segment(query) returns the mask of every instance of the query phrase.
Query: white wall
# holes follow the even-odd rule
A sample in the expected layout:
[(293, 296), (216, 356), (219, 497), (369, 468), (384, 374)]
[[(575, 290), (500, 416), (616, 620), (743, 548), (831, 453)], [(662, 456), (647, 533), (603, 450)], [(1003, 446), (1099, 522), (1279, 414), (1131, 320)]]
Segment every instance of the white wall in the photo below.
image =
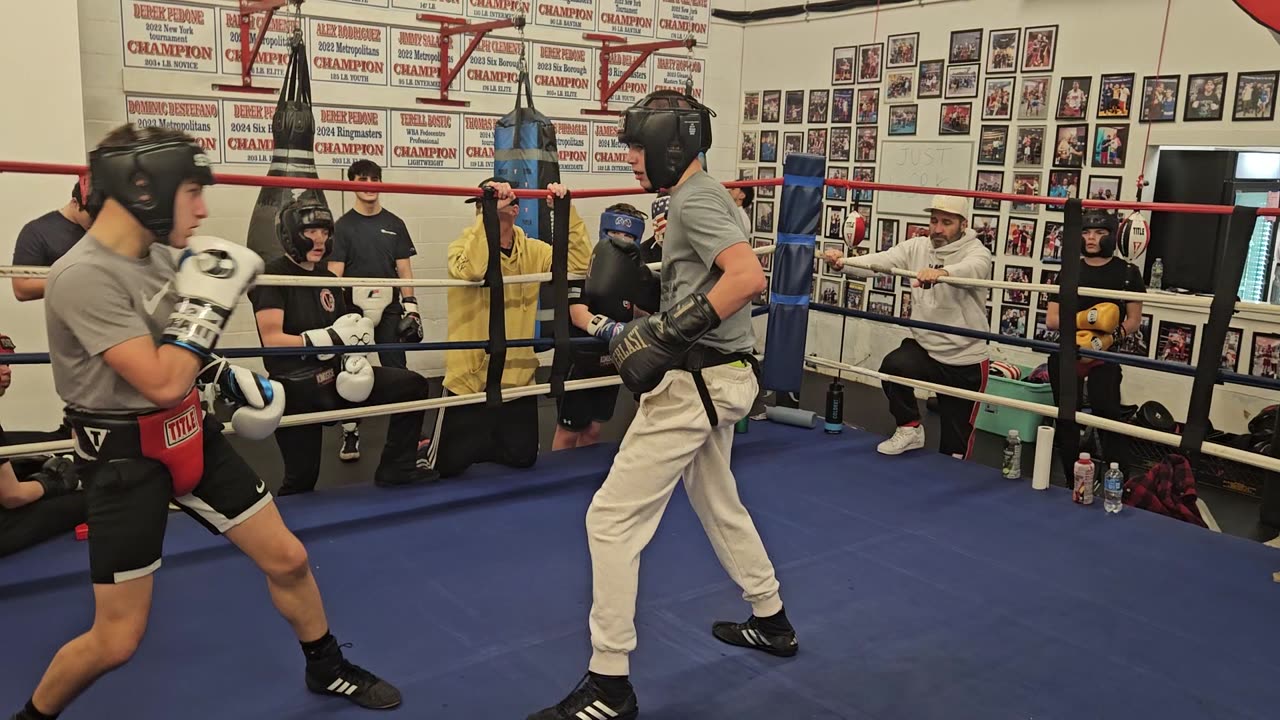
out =
[[(83, 163), (84, 153), (80, 66), (77, 62), (79, 42), (75, 3), (71, 0), (42, 3), (40, 9), (16, 13), (0, 26), (0, 60), (15, 70), (5, 76), (5, 111), (0, 114), (0, 156), (6, 160), (63, 163)], [(10, 262), (15, 237), (26, 221), (69, 202), (74, 177), (0, 174), (0, 197), (4, 197), (4, 210), (0, 215), (0, 264)], [(47, 366), (14, 366), (13, 386), (0, 403), (0, 419), (8, 429), (52, 429), (61, 421), (61, 405), (49, 400), (56, 398)], [(42, 309), (39, 303), (16, 304), (6, 282), (0, 294), (0, 331), (13, 337), (19, 352), (47, 352)], [(21, 70), (37, 66), (39, 73)]]
[[(1021, 0), (924, 0), (918, 4), (882, 7), (877, 18), (874, 10), (750, 24), (744, 33), (743, 92), (831, 89), (833, 47), (883, 42), (889, 35), (920, 32), (919, 61), (946, 58), (951, 31), (982, 28), (984, 62), (991, 30), (1058, 24), (1060, 28), (1049, 103), (1056, 105), (1060, 77), (1092, 75), (1094, 85), (1087, 118), (1092, 136), (1101, 73), (1136, 73), (1135, 90), (1140, 91), (1143, 76), (1156, 74), (1165, 0), (1080, 0), (1070, 3)], [(1145, 176), (1153, 182), (1159, 146), (1280, 147), (1275, 122), (1232, 122), (1229, 104), (1220, 122), (1182, 122), (1187, 74), (1229, 72), (1227, 103), (1233, 101), (1235, 77), (1241, 71), (1280, 70), (1280, 49), (1271, 33), (1246, 15), (1230, 0), (1174, 0), (1160, 74), (1182, 75), (1176, 123), (1140, 124), (1136, 109), (1130, 120), (1130, 147), (1124, 171), (1083, 167), (1082, 193), (1091, 174), (1123, 175), (1122, 196), (1130, 200), (1141, 166), (1142, 148), (1149, 126), (1151, 151)], [(905, 329), (862, 320), (847, 320), (843, 359), (871, 368), (907, 334)], [(1192, 379), (1126, 368), (1125, 402), (1161, 399), (1177, 417), (1185, 417)], [(1280, 398), (1277, 393), (1218, 386), (1211, 419), (1220, 430), (1239, 431), (1257, 409)], [(974, 102), (973, 130), (969, 136), (946, 137), (972, 141), (976, 144), (981, 128), (981, 97), (970, 100), (924, 99), (885, 100), (886, 84), (881, 82), (879, 140), (898, 139), (888, 136), (887, 105), (916, 102), (919, 106), (918, 134), (913, 139), (938, 139), (939, 111), (943, 102)], [(811, 316), (808, 350), (829, 357), (838, 356), (841, 319), (817, 313)], [(1055, 268), (1038, 262), (1043, 222), (1063, 220), (1061, 213), (1044, 210), (1031, 215), (1015, 214), (1039, 220), (1033, 257), (1012, 259), (1016, 265), (1033, 265), (1037, 282), (1041, 268)], [(1154, 314), (1153, 333), (1163, 320), (1203, 324), (1206, 316), (1146, 304), (1144, 312)], [(1242, 312), (1231, 324), (1245, 330), (1239, 370), (1247, 372), (1252, 333), (1266, 325)], [(992, 356), (1035, 366), (1044, 356), (993, 343)], [(738, 112), (741, 131), (777, 130), (781, 133), (803, 131), (809, 125), (742, 123), (741, 97)], [(1060, 123), (1051, 112), (1047, 120), (1018, 122), (1016, 106), (1012, 121), (987, 121), (1010, 126), (1011, 142), (1019, 125), (1045, 125), (1051, 139)], [(968, 176), (970, 190), (978, 169), (1004, 170), (1006, 192), (1012, 192), (1013, 153), (1004, 167), (973, 166)], [(1002, 243), (997, 252), (996, 275), (1002, 279), (1006, 259)], [(1001, 214), (1002, 241), (1011, 215), (1007, 201)], [(993, 329), (997, 331), (1001, 297), (996, 296)], [(759, 170), (760, 162), (739, 162), (740, 169)], [(1035, 302), (1033, 298), (1027, 336), (1033, 333)], [(872, 211), (872, 242), (881, 216)], [(1047, 182), (1051, 162), (1047, 158), (1040, 175)], [(900, 217), (899, 239), (905, 222), (921, 219)], [(982, 64), (979, 89), (988, 77)], [(785, 50), (786, 62), (778, 62), (779, 50)], [(751, 10), (775, 5), (752, 3)], [(830, 163), (860, 168), (856, 162)], [(1154, 186), (1143, 195), (1149, 201)]]

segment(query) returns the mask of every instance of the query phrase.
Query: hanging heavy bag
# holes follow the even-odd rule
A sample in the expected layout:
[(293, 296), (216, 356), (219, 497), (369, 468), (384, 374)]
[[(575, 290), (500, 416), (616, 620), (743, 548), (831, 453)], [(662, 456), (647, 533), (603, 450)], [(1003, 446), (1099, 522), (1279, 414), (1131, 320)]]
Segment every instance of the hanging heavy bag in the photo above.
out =
[[(291, 43), (291, 53), (284, 80), (272, 120), (274, 151), (267, 177), (286, 177), (317, 178), (313, 152), (315, 131), (315, 122), (312, 109), (310, 79), (306, 49), (300, 33), (295, 33)], [(247, 246), (268, 262), (280, 257), (284, 252), (276, 238), (276, 219), (280, 209), (294, 199), (295, 191), (288, 188), (265, 187), (260, 190), (250, 221)], [(301, 195), (314, 197), (327, 206), (323, 191), (306, 189)]]

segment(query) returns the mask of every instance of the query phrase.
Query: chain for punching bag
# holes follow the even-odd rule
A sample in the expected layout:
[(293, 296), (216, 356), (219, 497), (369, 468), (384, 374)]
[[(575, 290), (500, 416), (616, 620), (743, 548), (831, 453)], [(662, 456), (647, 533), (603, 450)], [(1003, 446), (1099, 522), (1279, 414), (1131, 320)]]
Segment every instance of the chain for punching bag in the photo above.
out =
[[(310, 75), (306, 49), (301, 30), (300, 10), (296, 16), (296, 25), (290, 41), (290, 57), (272, 121), (273, 151), (272, 160), (267, 176), (317, 178), (314, 156), (315, 122), (312, 107)], [(260, 191), (250, 221), (247, 245), (268, 263), (283, 254), (275, 233), (276, 218), (280, 209), (294, 198), (296, 191), (288, 188), (263, 187)], [(301, 194), (315, 197), (328, 206), (322, 190), (306, 190)]]

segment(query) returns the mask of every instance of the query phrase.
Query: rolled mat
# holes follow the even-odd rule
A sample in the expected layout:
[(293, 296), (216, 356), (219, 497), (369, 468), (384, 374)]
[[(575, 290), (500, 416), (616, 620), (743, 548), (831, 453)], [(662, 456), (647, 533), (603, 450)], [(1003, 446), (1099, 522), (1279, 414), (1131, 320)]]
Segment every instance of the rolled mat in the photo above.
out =
[(766, 407), (766, 416), (769, 421), (811, 429), (817, 426), (818, 418), (814, 412), (792, 408), (776, 406)]

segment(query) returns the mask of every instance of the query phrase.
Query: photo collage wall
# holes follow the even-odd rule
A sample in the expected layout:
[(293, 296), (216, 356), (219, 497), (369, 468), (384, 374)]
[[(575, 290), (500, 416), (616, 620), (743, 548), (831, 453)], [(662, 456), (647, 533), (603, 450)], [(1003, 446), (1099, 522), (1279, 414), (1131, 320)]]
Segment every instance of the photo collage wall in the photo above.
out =
[[(882, 42), (833, 49), (830, 87), (814, 89), (745, 89), (741, 119), (739, 179), (776, 178), (788, 153), (803, 152), (826, 156), (828, 177), (875, 181), (879, 142), (883, 137), (924, 135), (950, 139), (971, 138), (977, 147), (973, 189), (1064, 198), (1133, 199), (1135, 189), (1122, 186), (1125, 167), (1142, 162), (1140, 136), (1132, 158), (1130, 135), (1146, 124), (1182, 121), (1239, 122), (1274, 120), (1279, 71), (1140, 76), (1129, 71), (1088, 76), (1055, 71), (1060, 27), (1049, 25), (1016, 28), (951, 31), (946, 59), (920, 59), (920, 33), (890, 35)], [(1063, 207), (974, 199), (969, 223), (995, 257), (994, 279), (1055, 285), (1062, 260)], [(857, 255), (883, 250), (929, 230), (926, 217), (872, 217), (874, 191), (827, 188), (818, 250), (833, 248), (848, 253), (842, 238), (843, 220), (855, 207), (868, 221), (867, 240), (851, 253)], [(911, 312), (910, 279), (878, 275), (867, 281), (846, 278), (815, 259), (811, 301), (909, 319)], [(1057, 333), (1046, 329), (1047, 294), (1027, 291), (989, 291), (987, 307), (992, 333), (1057, 342)], [(1153, 337), (1152, 315), (1144, 314), (1141, 333), (1130, 338), (1121, 352), (1190, 364), (1195, 356), (1196, 325), (1162, 320)], [(774, 243), (777, 188), (757, 188), (753, 214), (756, 246)], [(1255, 343), (1255, 373), (1280, 373), (1280, 336), (1259, 336)], [(1224, 367), (1238, 371), (1242, 331), (1233, 327), (1223, 352)], [(767, 274), (772, 270), (772, 256), (762, 258)]]

